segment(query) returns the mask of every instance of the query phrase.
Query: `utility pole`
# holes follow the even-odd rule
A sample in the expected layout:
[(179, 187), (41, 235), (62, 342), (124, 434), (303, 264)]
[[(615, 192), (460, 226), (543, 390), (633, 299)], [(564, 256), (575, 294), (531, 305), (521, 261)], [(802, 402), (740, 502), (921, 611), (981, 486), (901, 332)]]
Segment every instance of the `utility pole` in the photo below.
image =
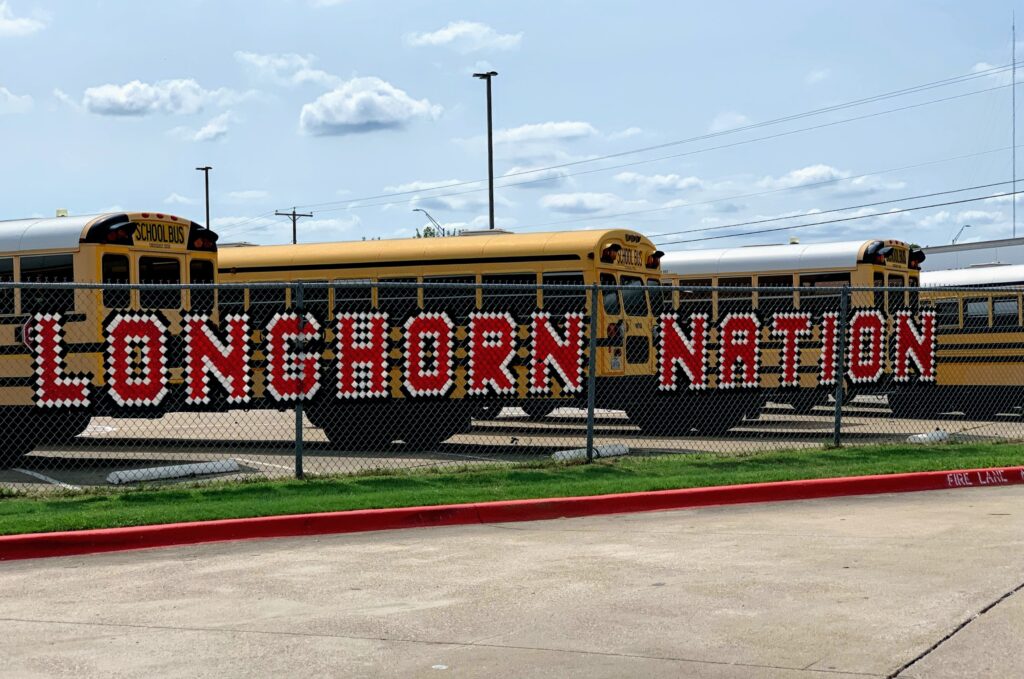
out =
[(206, 229), (210, 229), (210, 205), (209, 182), (209, 171), (213, 168), (210, 166), (195, 167), (195, 170), (204, 172), (205, 194), (205, 225)]
[(489, 205), (489, 227), (492, 231), (495, 227), (494, 206), (494, 184), (493, 159), (492, 105), (491, 84), (491, 79), (499, 74), (494, 71), (490, 71), (485, 73), (474, 73), (473, 77), (486, 81), (487, 113), (488, 149)]
[(1011, 82), (1012, 118), (1012, 193), (1011, 197), (1013, 226), (1012, 234), (1015, 239), (1016, 235), (1016, 204), (1017, 200), (1016, 187), (1016, 108), (1015, 104), (1016, 82), (1015, 12), (1013, 11), (1011, 23), (1011, 65), (1012, 78)]
[(297, 213), (295, 207), (293, 207), (291, 212), (274, 211), (276, 216), (285, 216), (290, 218), (292, 223), (292, 243), (297, 245), (297, 220), (301, 217), (313, 217), (313, 213)]

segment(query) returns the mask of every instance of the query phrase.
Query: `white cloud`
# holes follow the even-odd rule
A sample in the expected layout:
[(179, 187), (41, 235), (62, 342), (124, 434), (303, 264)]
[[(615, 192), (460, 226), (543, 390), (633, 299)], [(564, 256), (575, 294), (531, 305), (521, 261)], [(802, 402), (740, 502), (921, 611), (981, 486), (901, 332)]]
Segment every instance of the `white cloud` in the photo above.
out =
[(433, 32), (409, 34), (406, 39), (411, 46), (441, 46), (448, 47), (464, 54), (484, 50), (506, 50), (518, 47), (522, 39), (522, 33), (512, 34), (500, 34), (491, 27), (483, 23), (464, 21), (453, 21), (446, 26)]
[[(411, 209), (418, 207), (430, 210), (463, 212), (482, 209), (488, 206), (487, 191), (466, 192), (473, 190), (463, 187), (459, 187), (452, 190), (459, 195), (415, 195), (411, 197), (408, 205)], [(457, 179), (429, 181), (419, 180), (397, 185), (384, 187), (384, 193), (392, 193), (429, 192), (436, 189), (441, 191), (454, 184), (463, 183)], [(499, 194), (494, 198), (497, 205), (511, 206), (511, 202)]]
[(677, 174), (666, 174), (646, 175), (628, 171), (615, 174), (614, 179), (619, 182), (637, 187), (641, 191), (652, 191), (662, 193), (673, 193), (686, 190), (704, 188), (704, 182), (698, 178), (693, 176), (683, 177)]
[(269, 198), (270, 194), (264, 190), (240, 190), (238, 191), (232, 191), (225, 194), (225, 200), (236, 203), (261, 201)]
[(833, 181), (850, 176), (850, 172), (838, 170), (830, 165), (817, 164), (794, 170), (778, 177), (767, 176), (758, 181), (758, 186), (767, 189), (783, 189), (829, 181)]
[(172, 191), (163, 201), (163, 203), (175, 205), (194, 205), (198, 201)]
[(643, 128), (635, 127), (629, 127), (623, 130), (609, 134), (607, 138), (612, 141), (634, 137), (643, 133)]
[(534, 171), (528, 167), (513, 166), (503, 176), (509, 178), (510, 184), (523, 189), (553, 189), (573, 182), (565, 168), (551, 168)]
[(282, 85), (298, 85), (310, 83), (326, 87), (334, 87), (342, 83), (342, 79), (325, 71), (312, 67), (316, 60), (315, 56), (290, 53), (281, 54), (271, 53), (262, 54), (237, 50), (234, 54), (236, 60), (260, 76)]
[(808, 72), (804, 79), (806, 84), (813, 85), (821, 82), (830, 77), (831, 73), (829, 69), (825, 68), (817, 68)]
[[(227, 105), (249, 97), (253, 93), (238, 93), (224, 88), (208, 90), (199, 85), (193, 78), (158, 81), (154, 83), (147, 83), (137, 80), (122, 85), (108, 84), (87, 88), (83, 94), (82, 107), (89, 112), (102, 115), (121, 116), (142, 116), (160, 113), (167, 114), (185, 115), (199, 113), (207, 104)], [(58, 90), (54, 92), (59, 99), (67, 96)]]
[(10, 114), (25, 113), (31, 110), (33, 105), (33, 100), (31, 96), (27, 95), (17, 95), (13, 93), (5, 87), (0, 86), (0, 114)]
[(526, 143), (542, 141), (570, 141), (595, 136), (599, 133), (590, 123), (579, 121), (562, 121), (522, 125), (517, 127), (498, 130), (494, 135), (494, 143)]
[(607, 210), (620, 204), (620, 199), (614, 194), (608, 193), (578, 192), (572, 193), (551, 194), (543, 197), (540, 202), (541, 206), (552, 211), (573, 214), (591, 214)]
[(714, 118), (709, 127), (709, 132), (716, 133), (748, 125), (752, 122), (746, 115), (735, 112), (721, 112)]
[(300, 128), (305, 134), (317, 136), (356, 134), (385, 129), (399, 129), (417, 118), (437, 118), (444, 109), (426, 99), (415, 100), (404, 91), (377, 77), (361, 77), (350, 80), (302, 107), (300, 115)]
[(794, 170), (777, 177), (765, 176), (756, 183), (759, 188), (771, 190), (785, 189), (829, 183), (829, 191), (839, 196), (850, 197), (867, 195), (886, 190), (896, 190), (904, 187), (905, 183), (900, 181), (884, 182), (876, 176), (869, 175), (852, 177), (852, 172), (839, 169), (829, 165), (819, 163)]
[(215, 141), (223, 138), (227, 133), (230, 125), (235, 119), (232, 111), (227, 111), (210, 120), (194, 134), (193, 140), (198, 142), (211, 141)]
[(31, 35), (45, 28), (46, 24), (46, 18), (42, 15), (37, 15), (38, 18), (15, 17), (6, 0), (0, 0), (0, 37), (14, 37)]

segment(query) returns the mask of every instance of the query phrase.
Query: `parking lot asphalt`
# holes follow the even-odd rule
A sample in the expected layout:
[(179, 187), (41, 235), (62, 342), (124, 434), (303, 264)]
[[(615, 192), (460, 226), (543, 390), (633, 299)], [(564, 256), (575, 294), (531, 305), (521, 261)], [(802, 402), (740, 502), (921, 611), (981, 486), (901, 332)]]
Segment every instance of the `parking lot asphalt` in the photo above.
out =
[(887, 677), (905, 667), (899, 677), (1015, 677), (1023, 666), (1024, 584), (1024, 487), (1005, 487), (817, 500), (498, 525), (484, 525), (216, 544), (0, 564), (5, 609), (0, 614), (0, 650), (7, 675), (33, 677), (237, 676), (594, 677), (656, 676), (716, 678)]
[[(96, 418), (72, 444), (40, 448), (12, 469), (0, 469), (0, 486), (34, 493), (89, 487), (107, 487), (110, 472), (231, 459), (238, 463), (240, 472), (206, 477), (213, 479), (250, 478), (286, 478), (294, 475), (294, 413), (273, 411), (234, 411), (225, 413), (175, 413), (155, 420)], [(335, 451), (320, 429), (304, 422), (304, 470), (307, 475), (331, 475), (437, 467), (460, 467), (482, 464), (532, 462), (548, 458), (556, 451), (585, 447), (585, 411), (565, 407), (540, 421), (530, 421), (516, 408), (509, 408), (493, 419), (475, 421), (472, 430), (424, 451), (397, 443), (382, 452)], [(599, 411), (594, 439), (597, 445), (624, 444), (632, 455), (712, 453), (726, 455), (821, 447), (832, 440), (833, 422), (829, 408), (819, 408), (811, 414), (798, 414), (784, 406), (764, 408), (757, 419), (745, 421), (726, 435), (710, 437), (695, 432), (681, 438), (645, 436), (619, 411)], [(957, 418), (938, 420), (910, 420), (893, 418), (887, 409), (865, 405), (848, 409), (843, 420), (843, 441), (847, 444), (904, 442), (908, 436), (941, 428), (958, 440), (1024, 440), (1024, 423), (1019, 414), (978, 422)]]

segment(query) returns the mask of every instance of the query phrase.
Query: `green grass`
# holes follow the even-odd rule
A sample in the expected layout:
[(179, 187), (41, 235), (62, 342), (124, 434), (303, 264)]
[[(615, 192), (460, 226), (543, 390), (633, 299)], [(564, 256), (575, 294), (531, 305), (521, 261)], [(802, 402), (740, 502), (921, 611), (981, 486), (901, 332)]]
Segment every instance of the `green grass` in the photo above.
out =
[(72, 530), (226, 518), (543, 497), (587, 495), (801, 479), (1024, 464), (1024, 444), (950, 444), (938, 446), (875, 446), (778, 452), (742, 457), (699, 455), (617, 459), (588, 465), (478, 468), (454, 472), (427, 472), (308, 480), (265, 481), (106, 492), (59, 497), (11, 497), (0, 500), (0, 534)]

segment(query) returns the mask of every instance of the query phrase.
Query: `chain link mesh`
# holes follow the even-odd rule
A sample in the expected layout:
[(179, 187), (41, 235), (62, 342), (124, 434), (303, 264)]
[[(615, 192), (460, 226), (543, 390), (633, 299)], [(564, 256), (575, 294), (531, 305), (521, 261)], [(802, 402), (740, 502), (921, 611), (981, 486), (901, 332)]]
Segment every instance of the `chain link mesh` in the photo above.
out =
[(0, 489), (18, 494), (205, 480), (306, 477), (581, 460), (602, 456), (688, 454), (753, 455), (770, 451), (908, 441), (1017, 440), (1024, 437), (1024, 328), (1020, 292), (1010, 289), (709, 288), (661, 285), (588, 286), (572, 277), (547, 277), (541, 287), (513, 275), (481, 285), (471, 278), (204, 286), (0, 284)]

